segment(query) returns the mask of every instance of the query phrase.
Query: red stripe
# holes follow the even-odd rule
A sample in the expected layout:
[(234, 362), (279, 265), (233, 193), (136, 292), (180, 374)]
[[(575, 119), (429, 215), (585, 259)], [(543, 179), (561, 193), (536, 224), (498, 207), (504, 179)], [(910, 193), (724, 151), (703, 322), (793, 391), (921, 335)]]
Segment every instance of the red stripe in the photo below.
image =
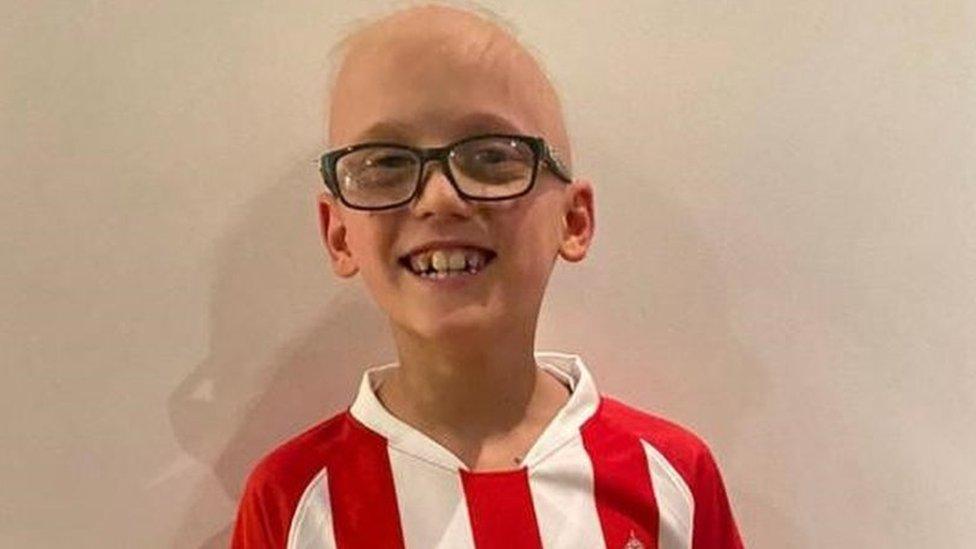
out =
[(460, 471), (469, 514), (475, 545), (478, 549), (542, 549), (542, 544), (530, 491), (526, 468), (515, 471), (483, 472)]
[(387, 442), (385, 438), (369, 430), (350, 417), (353, 424), (350, 435), (350, 447), (338, 453), (328, 468), (328, 484), (337, 548), (342, 549), (383, 547), (393, 549), (402, 549), (404, 544), (391, 466), (387, 450)]
[(656, 549), (659, 524), (658, 511), (652, 488), (648, 462), (639, 438), (622, 431), (611, 429), (597, 414), (581, 428), (584, 446), (590, 458), (594, 473), (594, 494), (597, 510), (607, 547), (613, 549), (624, 549), (633, 536), (646, 549)]

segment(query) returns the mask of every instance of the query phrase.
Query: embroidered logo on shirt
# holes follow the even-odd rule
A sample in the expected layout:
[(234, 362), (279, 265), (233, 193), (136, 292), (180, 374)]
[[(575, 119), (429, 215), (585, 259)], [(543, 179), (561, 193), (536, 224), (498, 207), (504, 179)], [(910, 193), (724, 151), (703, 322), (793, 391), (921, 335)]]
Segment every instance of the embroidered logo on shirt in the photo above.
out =
[(644, 549), (644, 545), (637, 539), (633, 530), (631, 530), (629, 539), (625, 545), (622, 549)]

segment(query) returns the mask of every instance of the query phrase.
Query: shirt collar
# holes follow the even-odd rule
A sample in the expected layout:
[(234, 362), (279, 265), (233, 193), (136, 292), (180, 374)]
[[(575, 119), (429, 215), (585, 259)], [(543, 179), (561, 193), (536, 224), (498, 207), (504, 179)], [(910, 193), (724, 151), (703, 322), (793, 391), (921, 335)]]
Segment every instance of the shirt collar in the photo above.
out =
[[(572, 390), (570, 397), (545, 429), (522, 461), (524, 466), (531, 468), (578, 434), (581, 426), (597, 409), (599, 395), (592, 377), (581, 357), (577, 355), (553, 351), (535, 351), (534, 355), (538, 366), (558, 377)], [(388, 411), (376, 396), (375, 391), (387, 369), (398, 367), (397, 361), (367, 368), (363, 374), (357, 395), (349, 410), (352, 416), (366, 427), (386, 438), (390, 446), (436, 465), (453, 470), (458, 469), (468, 470), (467, 466), (454, 454), (425, 434), (404, 422)]]

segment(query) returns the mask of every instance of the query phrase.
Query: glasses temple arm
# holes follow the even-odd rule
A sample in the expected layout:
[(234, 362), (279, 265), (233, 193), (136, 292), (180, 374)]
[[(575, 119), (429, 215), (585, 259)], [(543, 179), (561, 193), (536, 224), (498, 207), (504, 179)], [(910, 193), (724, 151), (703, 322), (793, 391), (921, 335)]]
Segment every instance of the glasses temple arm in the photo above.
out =
[(544, 145), (544, 158), (554, 173), (566, 182), (572, 182), (572, 175), (561, 159), (556, 151), (557, 150), (546, 142)]

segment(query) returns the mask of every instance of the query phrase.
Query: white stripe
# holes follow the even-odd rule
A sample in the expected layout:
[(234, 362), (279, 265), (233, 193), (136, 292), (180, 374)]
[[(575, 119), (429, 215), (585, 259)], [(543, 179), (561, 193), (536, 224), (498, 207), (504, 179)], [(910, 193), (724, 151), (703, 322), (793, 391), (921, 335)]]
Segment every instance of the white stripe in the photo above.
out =
[(669, 461), (653, 445), (641, 440), (648, 461), (654, 494), (659, 511), (658, 549), (690, 549), (692, 545), (692, 534), (694, 507), (694, 500), (690, 490), (685, 481)]
[(593, 467), (579, 435), (529, 471), (529, 484), (544, 549), (568, 549), (605, 547), (605, 543), (595, 501), (593, 488), (594, 484)]
[(326, 468), (323, 468), (313, 479), (307, 487), (299, 501), (290, 528), (286, 549), (336, 549)]
[(416, 458), (390, 445), (388, 451), (392, 471), (406, 549), (431, 549), (435, 548), (454, 549), (474, 548), (469, 516), (460, 475), (457, 470), (451, 470)]

